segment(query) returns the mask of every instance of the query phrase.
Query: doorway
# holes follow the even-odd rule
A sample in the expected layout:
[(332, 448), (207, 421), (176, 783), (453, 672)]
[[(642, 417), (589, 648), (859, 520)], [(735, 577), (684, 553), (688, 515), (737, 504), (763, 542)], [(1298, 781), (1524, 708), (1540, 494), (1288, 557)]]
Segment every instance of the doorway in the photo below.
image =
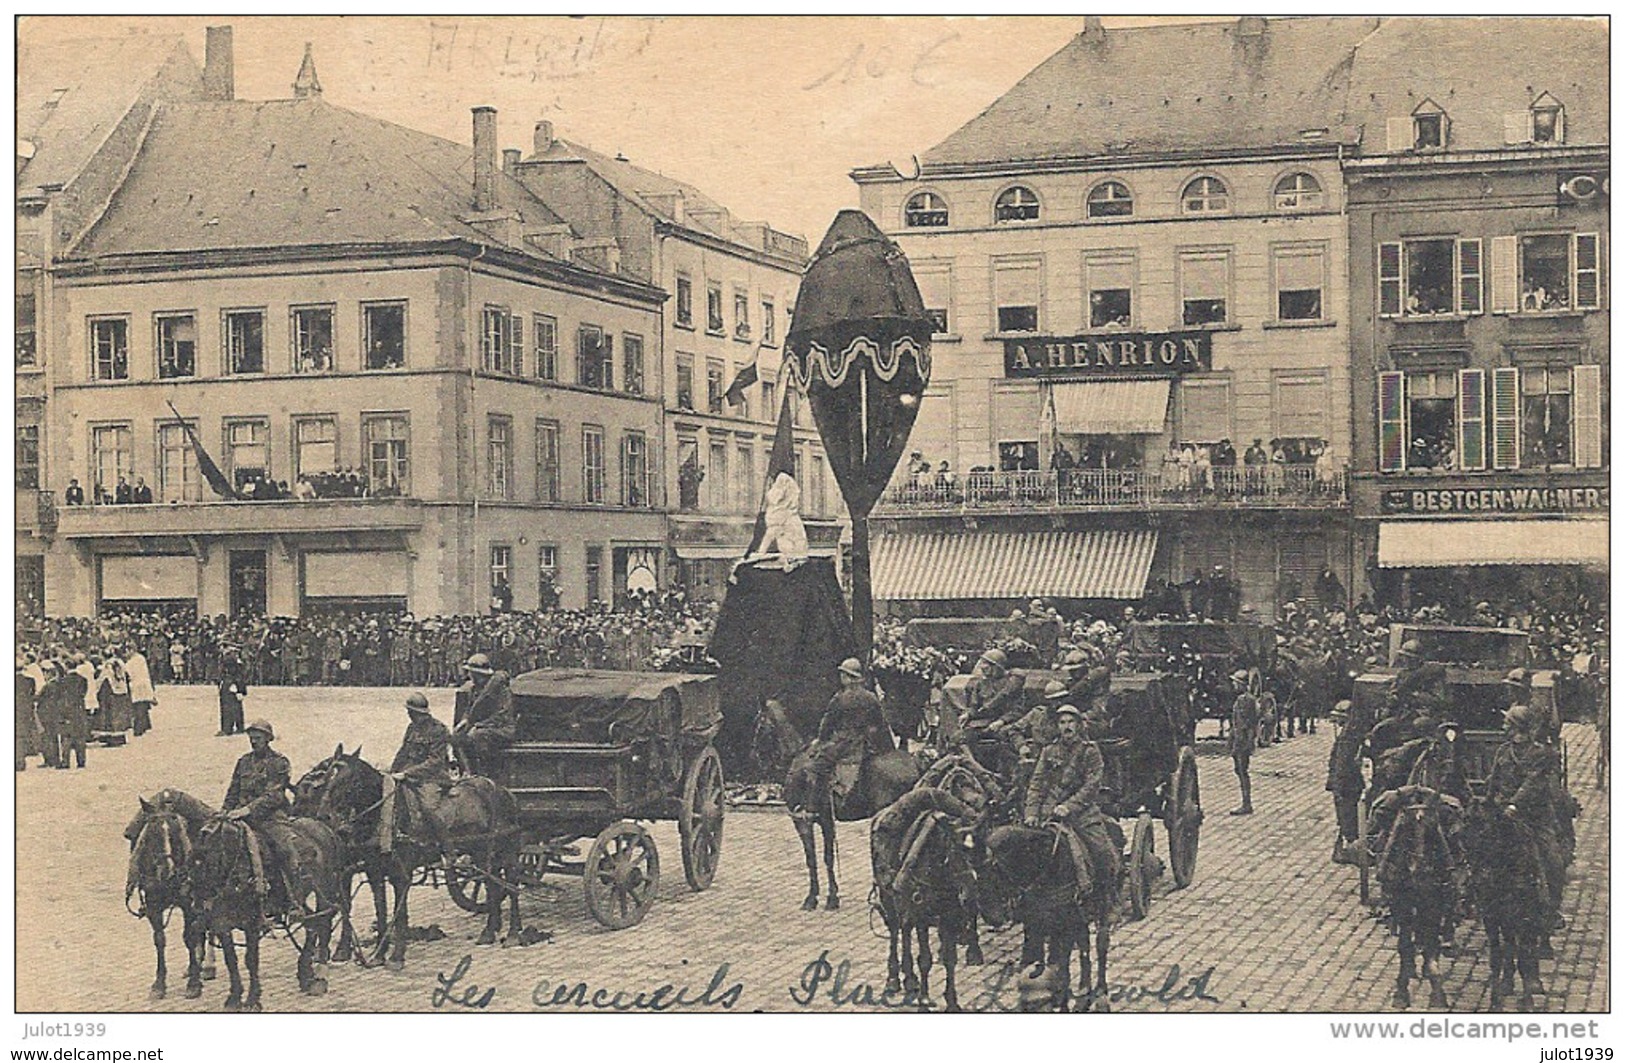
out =
[(232, 616), (253, 615), (265, 615), (267, 606), (266, 567), (266, 554), (262, 551), (231, 551), (229, 558), (230, 606)]

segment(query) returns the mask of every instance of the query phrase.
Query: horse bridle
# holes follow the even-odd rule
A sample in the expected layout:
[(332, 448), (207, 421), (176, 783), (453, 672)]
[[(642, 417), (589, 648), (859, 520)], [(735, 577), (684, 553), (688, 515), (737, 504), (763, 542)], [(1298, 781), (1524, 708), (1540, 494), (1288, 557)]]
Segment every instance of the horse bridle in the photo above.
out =
[[(145, 843), (155, 826), (159, 829), (163, 847), (163, 864), (157, 881), (163, 885), (183, 873), (190, 861), (191, 847), (187, 832), (178, 822), (178, 814), (165, 811), (153, 811), (147, 818), (133, 843), (124, 901), (127, 911), (137, 918), (145, 918), (147, 914), (147, 890), (142, 883), (141, 860), (146, 848)], [(139, 910), (130, 908), (129, 902), (132, 895), (139, 896)], [(173, 838), (175, 830), (179, 830), (179, 846), (175, 845)]]

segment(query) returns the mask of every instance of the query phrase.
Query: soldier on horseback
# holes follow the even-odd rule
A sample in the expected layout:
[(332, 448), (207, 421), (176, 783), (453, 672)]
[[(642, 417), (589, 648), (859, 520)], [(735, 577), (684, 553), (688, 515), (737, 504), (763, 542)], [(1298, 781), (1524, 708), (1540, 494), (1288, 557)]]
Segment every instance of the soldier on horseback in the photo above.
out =
[(1044, 748), (1027, 786), (1022, 814), (1024, 826), (1035, 829), (1051, 822), (1059, 827), (1072, 850), (1082, 886), (1088, 877), (1080, 857), (1087, 853), (1088, 865), (1096, 871), (1097, 881), (1105, 882), (1108, 894), (1114, 897), (1122, 855), (1111, 837), (1098, 802), (1105, 771), (1104, 759), (1098, 746), (1082, 734), (1082, 714), (1074, 705), (1064, 704), (1054, 710), (1058, 737)]
[(492, 669), (490, 659), (483, 653), (474, 653), (463, 667), (469, 678), (459, 690), (455, 724), (449, 743), (462, 762), (466, 774), (491, 776), (495, 754), (516, 739), (517, 721), (508, 672)]
[(1559, 911), (1566, 868), (1558, 821), (1559, 815), (1568, 812), (1568, 797), (1561, 781), (1559, 755), (1552, 747), (1537, 738), (1542, 723), (1533, 709), (1520, 703), (1507, 710), (1504, 717), (1508, 740), (1497, 749), (1486, 786), (1489, 800), (1498, 805), (1527, 831), (1535, 852), (1548, 895), (1547, 930), (1561, 929), (1565, 923)]
[(830, 701), (820, 724), (818, 736), (809, 749), (809, 764), (811, 772), (810, 808), (823, 808), (831, 799), (831, 781), (837, 764), (890, 751), (894, 748), (878, 697), (863, 686), (864, 673), (861, 663), (855, 658), (848, 658), (839, 665), (841, 688)]
[(271, 723), (258, 718), (245, 729), (252, 749), (237, 760), (223, 804), (227, 819), (247, 824), (255, 838), (250, 851), (256, 859), (255, 874), (257, 889), (269, 897), (274, 882), (283, 895), (275, 899), (285, 911), (296, 907), (300, 893), (293, 885), (291, 859), (295, 850), (287, 822), (288, 801), (286, 796), (291, 782), (291, 766), (287, 758), (270, 747), (275, 737)]
[(380, 826), (380, 846), (385, 853), (393, 848), (396, 823), (394, 804), (397, 792), (404, 798), (408, 811), (409, 833), (416, 827), (426, 828), (441, 850), (447, 849), (437, 818), (426, 812), (423, 789), (450, 782), (448, 762), (451, 734), (447, 727), (431, 714), (427, 698), (419, 691), (405, 699), (409, 723), (386, 779)]

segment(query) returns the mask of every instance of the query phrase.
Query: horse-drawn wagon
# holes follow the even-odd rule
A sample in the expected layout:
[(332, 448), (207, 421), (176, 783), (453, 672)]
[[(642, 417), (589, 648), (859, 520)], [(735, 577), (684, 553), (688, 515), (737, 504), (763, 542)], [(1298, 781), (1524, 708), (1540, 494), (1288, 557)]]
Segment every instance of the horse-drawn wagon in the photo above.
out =
[(1237, 692), (1231, 678), (1237, 671), (1247, 672), (1247, 688), (1260, 691), (1271, 682), (1276, 664), (1276, 636), (1273, 626), (1251, 622), (1183, 621), (1136, 621), (1130, 627), (1123, 644), (1136, 671), (1172, 671), (1186, 678), (1194, 718), (1227, 721)]
[[(647, 821), (677, 820), (685, 878), (696, 892), (711, 885), (720, 858), (724, 811), (724, 782), (721, 761), (712, 743), (722, 720), (718, 683), (713, 675), (587, 670), (541, 670), (520, 675), (511, 684), (517, 718), (517, 739), (502, 751), (492, 775), (514, 798), (523, 835), (521, 882), (536, 885), (548, 871), (582, 876), (587, 908), (600, 923), (617, 930), (640, 922), (659, 889), (660, 858)], [(473, 868), (448, 870), (449, 891), (460, 906), (482, 912), (491, 899), (483, 877)], [(581, 841), (591, 839), (584, 858), (579, 857)]]

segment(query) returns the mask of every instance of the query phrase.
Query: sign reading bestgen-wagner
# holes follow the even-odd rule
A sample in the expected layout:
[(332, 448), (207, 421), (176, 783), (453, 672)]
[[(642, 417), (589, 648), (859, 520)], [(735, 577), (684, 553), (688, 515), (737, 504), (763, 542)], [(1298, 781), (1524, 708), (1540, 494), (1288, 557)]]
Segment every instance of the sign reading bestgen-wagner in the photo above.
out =
[(1006, 378), (1124, 376), (1172, 376), (1209, 371), (1212, 367), (1212, 335), (1207, 331), (1159, 333), (1126, 333), (1064, 337), (1029, 337), (1005, 339), (1004, 364)]
[(1392, 489), (1381, 492), (1381, 507), (1383, 513), (1439, 514), (1446, 513), (1608, 511), (1609, 507), (1609, 487), (1564, 487), (1558, 488), (1524, 487), (1507, 488), (1489, 487), (1485, 488), (1415, 489)]

